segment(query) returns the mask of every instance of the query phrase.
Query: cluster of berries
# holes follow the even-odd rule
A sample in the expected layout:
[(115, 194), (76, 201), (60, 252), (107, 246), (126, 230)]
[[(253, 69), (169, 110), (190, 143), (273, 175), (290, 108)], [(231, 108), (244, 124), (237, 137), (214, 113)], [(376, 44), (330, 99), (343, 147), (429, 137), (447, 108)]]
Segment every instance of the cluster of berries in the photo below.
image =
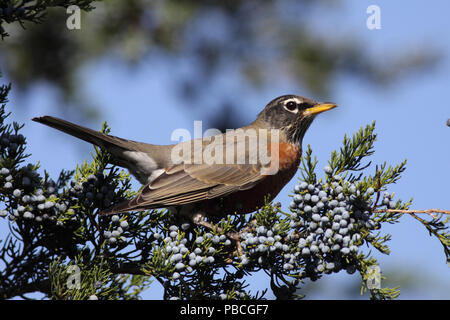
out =
[(95, 206), (101, 208), (106, 208), (111, 206), (115, 193), (114, 194), (115, 187), (107, 182), (103, 174), (101, 173), (90, 174), (85, 181), (81, 182), (81, 183), (74, 180), (71, 181), (71, 187), (69, 190), (70, 194), (83, 201), (83, 204), (88, 207), (91, 206)]
[[(356, 185), (343, 179), (338, 174), (332, 177), (328, 176), (328, 182), (311, 184), (304, 182), (295, 186), (293, 200), (290, 204), (291, 214), (291, 227), (295, 228), (295, 232), (289, 235), (290, 239), (298, 240), (296, 250), (284, 255), (285, 262), (283, 268), (287, 270), (291, 270), (300, 266), (304, 266), (304, 275), (315, 280), (321, 273), (337, 272), (345, 268), (350, 274), (356, 270), (352, 258), (358, 251), (365, 239), (370, 240), (375, 238), (371, 231), (381, 228), (379, 222), (375, 221), (371, 215), (372, 202), (371, 197), (374, 193), (374, 189), (370, 187), (363, 191), (358, 189)], [(385, 192), (382, 203), (391, 208), (396, 206), (390, 195)], [(325, 167), (325, 172), (327, 176), (331, 171), (329, 167)]]
[(124, 231), (128, 229), (129, 228), (129, 224), (125, 218), (121, 218), (117, 215), (113, 215), (111, 218), (111, 230), (104, 231), (103, 235), (107, 240), (109, 245), (114, 247), (118, 244), (125, 243), (127, 242), (127, 238), (123, 235)]
[(0, 140), (0, 151), (3, 155), (5, 152), (9, 155), (14, 155), (18, 152), (19, 146), (24, 145), (26, 141), (25, 137), (21, 134), (14, 134), (5, 132), (1, 137)]
[(152, 239), (158, 243), (166, 254), (165, 264), (173, 264), (175, 270), (172, 276), (173, 281), (180, 278), (180, 272), (184, 272), (191, 273), (197, 266), (212, 265), (216, 260), (216, 253), (220, 252), (223, 247), (230, 247), (231, 241), (224, 235), (214, 235), (209, 232), (197, 236), (189, 241), (186, 231), (191, 228), (191, 223), (183, 223), (180, 227), (176, 225), (171, 225), (168, 230), (166, 237), (157, 232), (152, 234)]
[(70, 204), (68, 200), (58, 200), (58, 189), (56, 183), (50, 179), (46, 181), (40, 178), (36, 170), (30, 164), (21, 168), (14, 172), (7, 168), (0, 168), (0, 183), (3, 182), (4, 193), (8, 194), (10, 198), (8, 210), (4, 209), (0, 210), (0, 217), (8, 217), (11, 221), (22, 218), (29, 221), (33, 220), (37, 222), (48, 221), (60, 224), (57, 220), (58, 215), (69, 210)]
[(264, 226), (258, 226), (254, 232), (244, 232), (241, 236), (242, 240), (241, 246), (247, 252), (241, 258), (242, 265), (247, 265), (251, 259), (257, 260), (258, 264), (262, 265), (269, 260), (269, 257), (279, 253), (287, 253), (290, 249), (289, 245), (285, 243), (282, 235), (278, 231), (276, 227), (270, 229)]

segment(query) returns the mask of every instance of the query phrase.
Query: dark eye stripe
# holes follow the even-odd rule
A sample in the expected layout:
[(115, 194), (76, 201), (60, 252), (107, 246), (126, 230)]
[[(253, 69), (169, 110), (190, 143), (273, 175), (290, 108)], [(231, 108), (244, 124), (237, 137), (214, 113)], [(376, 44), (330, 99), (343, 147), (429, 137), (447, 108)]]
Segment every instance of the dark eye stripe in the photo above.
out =
[(302, 103), (301, 103), (298, 105), (299, 109), (303, 110), (309, 108), (310, 106), (308, 103), (304, 102)]

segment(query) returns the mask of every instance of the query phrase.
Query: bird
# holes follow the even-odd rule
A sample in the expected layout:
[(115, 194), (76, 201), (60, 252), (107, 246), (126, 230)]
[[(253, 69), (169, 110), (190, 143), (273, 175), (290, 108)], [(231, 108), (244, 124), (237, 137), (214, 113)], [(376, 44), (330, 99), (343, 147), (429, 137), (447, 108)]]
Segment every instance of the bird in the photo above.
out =
[(119, 203), (100, 212), (100, 216), (162, 208), (166, 208), (191, 217), (194, 222), (201, 224), (208, 215), (245, 214), (256, 211), (268, 201), (272, 201), (286, 184), (293, 178), (300, 164), (303, 138), (315, 117), (320, 113), (337, 107), (336, 103), (326, 102), (321, 103), (298, 95), (289, 94), (275, 98), (266, 105), (253, 122), (243, 127), (206, 138), (200, 138), (169, 145), (157, 145), (129, 140), (103, 133), (51, 116), (34, 117), (33, 121), (46, 125), (107, 150), (111, 155), (111, 163), (126, 168), (144, 186), (134, 198)]

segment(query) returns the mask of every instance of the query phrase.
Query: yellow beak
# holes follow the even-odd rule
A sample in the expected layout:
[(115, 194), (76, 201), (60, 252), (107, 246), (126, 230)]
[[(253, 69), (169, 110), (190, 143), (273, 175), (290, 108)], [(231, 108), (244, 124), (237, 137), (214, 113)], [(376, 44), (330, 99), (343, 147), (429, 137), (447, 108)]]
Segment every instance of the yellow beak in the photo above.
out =
[(322, 104), (317, 104), (312, 107), (305, 110), (304, 113), (305, 116), (316, 115), (325, 111), (327, 111), (336, 107), (337, 107), (337, 104), (331, 103), (320, 103)]

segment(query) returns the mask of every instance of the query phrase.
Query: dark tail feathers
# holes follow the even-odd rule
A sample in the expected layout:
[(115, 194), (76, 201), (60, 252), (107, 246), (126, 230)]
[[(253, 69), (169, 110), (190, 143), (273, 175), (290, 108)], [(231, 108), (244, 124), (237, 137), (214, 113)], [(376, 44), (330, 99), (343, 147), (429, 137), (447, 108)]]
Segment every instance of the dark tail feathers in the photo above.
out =
[(98, 146), (106, 149), (112, 145), (120, 147), (128, 150), (130, 146), (125, 144), (126, 140), (116, 137), (108, 135), (70, 122), (65, 120), (50, 116), (44, 116), (40, 117), (36, 117), (31, 120), (51, 127), (83, 140)]

